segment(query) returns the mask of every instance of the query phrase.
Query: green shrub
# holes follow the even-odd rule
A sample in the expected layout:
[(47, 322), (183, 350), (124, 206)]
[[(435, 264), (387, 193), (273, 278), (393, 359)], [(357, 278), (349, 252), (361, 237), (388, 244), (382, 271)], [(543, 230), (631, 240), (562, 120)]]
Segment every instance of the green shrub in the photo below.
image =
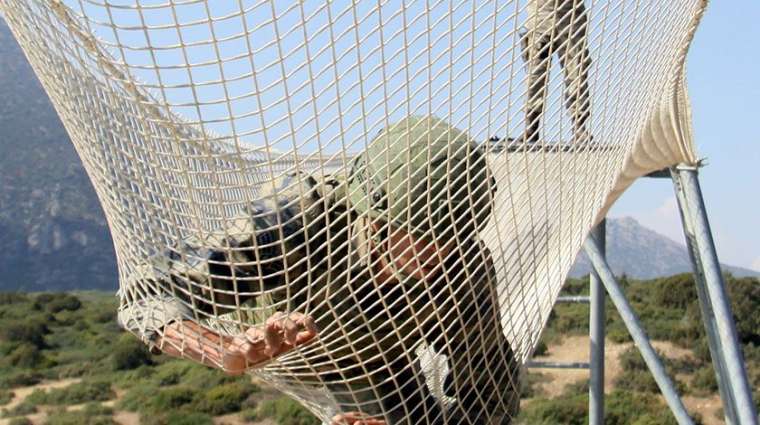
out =
[(569, 397), (560, 397), (552, 400), (542, 399), (536, 400), (530, 403), (526, 407), (520, 414), (518, 423), (534, 425), (555, 425), (559, 424), (574, 425), (586, 425), (588, 422), (588, 394), (582, 394)]
[(573, 396), (583, 394), (589, 394), (589, 379), (582, 379), (582, 380), (578, 380), (572, 383), (566, 384), (563, 390), (563, 394), (567, 396)]
[(144, 365), (148, 365), (152, 364), (151, 355), (143, 343), (131, 335), (122, 335), (114, 346), (111, 356), (111, 363), (114, 370), (129, 370), (137, 368)]
[(520, 382), (520, 394), (521, 398), (529, 398), (541, 396), (543, 393), (541, 389), (539, 384), (547, 380), (546, 375), (538, 372), (528, 371)]
[(36, 390), (26, 398), (35, 404), (50, 405), (71, 405), (97, 401), (105, 401), (116, 397), (109, 382), (101, 380), (87, 380), (64, 387), (45, 391)]
[(14, 371), (5, 376), (0, 379), (0, 388), (6, 388), (4, 389), (12, 388), (35, 385), (42, 381), (42, 377), (39, 372), (27, 371)]
[(149, 416), (141, 415), (140, 420), (141, 424), (146, 425), (213, 425), (213, 420), (211, 416), (201, 413), (182, 411), (177, 412), (170, 412), (162, 414)]
[(11, 419), (8, 423), (8, 425), (33, 425), (32, 421), (25, 417), (18, 417)]
[(113, 410), (95, 403), (86, 405), (84, 409), (73, 411), (68, 411), (64, 409), (60, 409), (49, 413), (45, 425), (116, 425), (112, 417)]
[(537, 344), (533, 354), (535, 355), (533, 356), (542, 356), (548, 353), (548, 347), (546, 343), (542, 340), (540, 340), (538, 344)]
[(253, 422), (258, 421), (262, 418), (261, 417), (258, 412), (258, 409), (254, 408), (251, 408), (241, 411), (239, 415), (242, 420), (248, 422)]
[(236, 382), (221, 385), (200, 393), (200, 397), (196, 401), (195, 406), (198, 411), (216, 416), (238, 411), (241, 409), (241, 404), (248, 398), (251, 393), (258, 391), (257, 387), (249, 383)]
[(690, 305), (698, 301), (696, 287), (692, 273), (685, 273), (655, 280), (648, 285), (652, 285), (653, 293), (653, 300), (657, 306), (674, 309), (684, 310)]
[[(670, 412), (657, 395), (615, 390), (605, 397), (605, 425), (678, 425)], [(558, 424), (577, 425), (584, 425), (588, 423), (588, 395), (584, 393), (579, 395), (564, 395), (551, 400), (536, 400), (525, 406), (518, 419), (518, 423), (534, 425), (554, 425)]]
[(145, 385), (136, 385), (129, 390), (119, 402), (119, 408), (130, 411), (138, 412), (144, 417), (152, 415), (159, 415), (176, 410), (187, 408), (188, 411), (195, 411), (195, 400), (199, 399), (202, 395), (201, 391), (195, 388), (185, 385), (166, 387), (158, 387), (152, 384)]
[(143, 411), (154, 396), (160, 389), (150, 384), (145, 385), (134, 385), (125, 393), (118, 403), (118, 408), (129, 411), (136, 412)]
[(9, 417), (23, 416), (37, 412), (37, 407), (33, 404), (25, 400), (17, 405), (11, 409), (2, 409), (2, 417), (11, 418)]
[(0, 330), (0, 339), (8, 342), (27, 343), (39, 348), (46, 348), (44, 336), (49, 333), (49, 329), (43, 321), (39, 320), (28, 320), (26, 321), (16, 320), (6, 322)]
[(0, 305), (10, 305), (24, 303), (29, 302), (29, 298), (26, 294), (22, 293), (14, 292), (0, 292)]
[(321, 421), (314, 416), (306, 409), (296, 402), (288, 398), (284, 397), (279, 399), (269, 400), (262, 402), (258, 409), (258, 413), (261, 417), (274, 419), (278, 425), (320, 425)]
[(0, 406), (3, 406), (8, 404), (14, 397), (14, 393), (11, 391), (5, 390), (1, 390), (0, 388)]
[(45, 306), (45, 310), (51, 313), (57, 313), (65, 310), (68, 311), (74, 311), (79, 310), (82, 304), (80, 300), (76, 296), (69, 294), (62, 293), (64, 294), (55, 294), (54, 298), (48, 302)]
[(739, 339), (744, 344), (750, 344), (756, 346), (760, 346), (760, 315), (757, 314), (758, 306), (760, 306), (760, 282), (755, 278), (729, 278), (727, 284), (731, 301), (733, 314), (736, 321), (736, 326)]
[(630, 392), (616, 390), (605, 397), (605, 425), (678, 425), (671, 412), (660, 399), (658, 395)]
[(151, 404), (152, 409), (157, 412), (170, 410), (180, 408), (186, 405), (193, 403), (199, 394), (198, 390), (194, 388), (183, 386), (173, 386), (175, 387), (162, 388), (155, 397)]
[(693, 389), (697, 390), (697, 393), (705, 395), (716, 393), (718, 390), (718, 384), (715, 372), (712, 366), (707, 366), (699, 369), (695, 372), (693, 379), (691, 383)]
[(40, 365), (45, 361), (45, 357), (42, 354), (37, 346), (27, 343), (23, 343), (19, 345), (2, 359), (2, 364), (6, 366), (29, 369), (38, 367)]

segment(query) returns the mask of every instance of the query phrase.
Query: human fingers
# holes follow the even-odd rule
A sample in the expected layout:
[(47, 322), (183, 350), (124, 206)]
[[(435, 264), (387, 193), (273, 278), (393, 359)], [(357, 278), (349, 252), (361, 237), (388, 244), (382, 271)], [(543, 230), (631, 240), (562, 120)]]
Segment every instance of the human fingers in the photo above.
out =
[(291, 346), (295, 346), (296, 344), (298, 332), (298, 324), (292, 319), (288, 315), (280, 320), (279, 325), (283, 331), (283, 335), (286, 343)]
[(311, 316), (301, 313), (291, 313), (291, 319), (293, 320), (300, 326), (306, 330), (312, 333), (317, 334), (317, 328), (316, 324)]
[(302, 330), (297, 333), (295, 343), (298, 345), (305, 343), (314, 338), (317, 334), (318, 330), (316, 325), (313, 319), (309, 316), (304, 314), (299, 313), (295, 313), (291, 316), (298, 326)]
[(267, 354), (272, 355), (279, 353), (283, 342), (282, 333), (281, 320), (285, 314), (281, 312), (277, 312), (266, 320), (264, 328), (264, 337), (266, 344), (266, 350)]
[(331, 425), (387, 425), (383, 419), (379, 419), (371, 417), (363, 413), (359, 412), (349, 412), (334, 416), (331, 420)]

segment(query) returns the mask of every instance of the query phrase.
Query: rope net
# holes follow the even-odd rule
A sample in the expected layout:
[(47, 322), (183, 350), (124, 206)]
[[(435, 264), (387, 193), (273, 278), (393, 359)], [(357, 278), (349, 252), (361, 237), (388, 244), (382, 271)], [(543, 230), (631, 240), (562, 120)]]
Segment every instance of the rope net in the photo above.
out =
[(96, 189), (113, 234), (120, 272), (120, 322), (153, 348), (235, 372), (248, 371), (294, 397), (327, 423), (507, 423), (516, 415), (521, 366), (531, 354), (584, 237), (620, 193), (639, 175), (681, 162), (694, 163), (683, 71), (686, 52), (706, 1), (695, 0), (387, 1), (357, 1), (37, 0), (0, 0), (0, 8), (62, 119)]

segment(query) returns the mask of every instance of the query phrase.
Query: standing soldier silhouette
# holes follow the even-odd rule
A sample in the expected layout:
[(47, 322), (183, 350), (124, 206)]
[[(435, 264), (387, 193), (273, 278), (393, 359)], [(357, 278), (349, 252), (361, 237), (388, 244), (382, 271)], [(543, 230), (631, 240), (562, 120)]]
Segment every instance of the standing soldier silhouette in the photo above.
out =
[(588, 47), (588, 20), (584, 0), (529, 0), (527, 5), (528, 17), (521, 34), (522, 55), (527, 67), (527, 93), (525, 131), (523, 141), (533, 143), (539, 140), (540, 121), (544, 111), (552, 57), (556, 52), (563, 73), (565, 106), (571, 118), (573, 127), (573, 140), (578, 143), (591, 141), (586, 122), (590, 116), (590, 99), (588, 83), (588, 73), (591, 63)]
[[(381, 131), (355, 159), (347, 180), (340, 176), (288, 175), (274, 183), (270, 194), (252, 203), (247, 215), (235, 218), (227, 228), (202, 240), (186, 240), (139, 271), (122, 292), (125, 302), (118, 317), (122, 326), (138, 335), (154, 349), (174, 356), (188, 358), (233, 373), (259, 370), (271, 361), (287, 355), (289, 364), (301, 360), (299, 383), (285, 390), (314, 405), (327, 406), (333, 424), (509, 424), (518, 409), (518, 365), (501, 328), (494, 268), (490, 254), (479, 235), (490, 216), (494, 185), (482, 150), (464, 133), (433, 117), (410, 117)], [(315, 389), (310, 394), (323, 394), (322, 398), (302, 394), (306, 386)], [(311, 352), (307, 362), (302, 351)]]

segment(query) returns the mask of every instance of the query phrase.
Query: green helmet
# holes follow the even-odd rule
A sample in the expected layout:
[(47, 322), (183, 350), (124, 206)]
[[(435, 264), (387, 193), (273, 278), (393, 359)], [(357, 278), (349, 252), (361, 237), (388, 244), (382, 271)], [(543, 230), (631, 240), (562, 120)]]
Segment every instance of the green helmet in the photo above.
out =
[(411, 116), (382, 130), (369, 144), (366, 150), (355, 159), (349, 179), (349, 199), (355, 212), (385, 221), (419, 236), (447, 240), (457, 234), (472, 234), (483, 227), (490, 214), (495, 184), (488, 169), (483, 152), (464, 132), (437, 118)]

